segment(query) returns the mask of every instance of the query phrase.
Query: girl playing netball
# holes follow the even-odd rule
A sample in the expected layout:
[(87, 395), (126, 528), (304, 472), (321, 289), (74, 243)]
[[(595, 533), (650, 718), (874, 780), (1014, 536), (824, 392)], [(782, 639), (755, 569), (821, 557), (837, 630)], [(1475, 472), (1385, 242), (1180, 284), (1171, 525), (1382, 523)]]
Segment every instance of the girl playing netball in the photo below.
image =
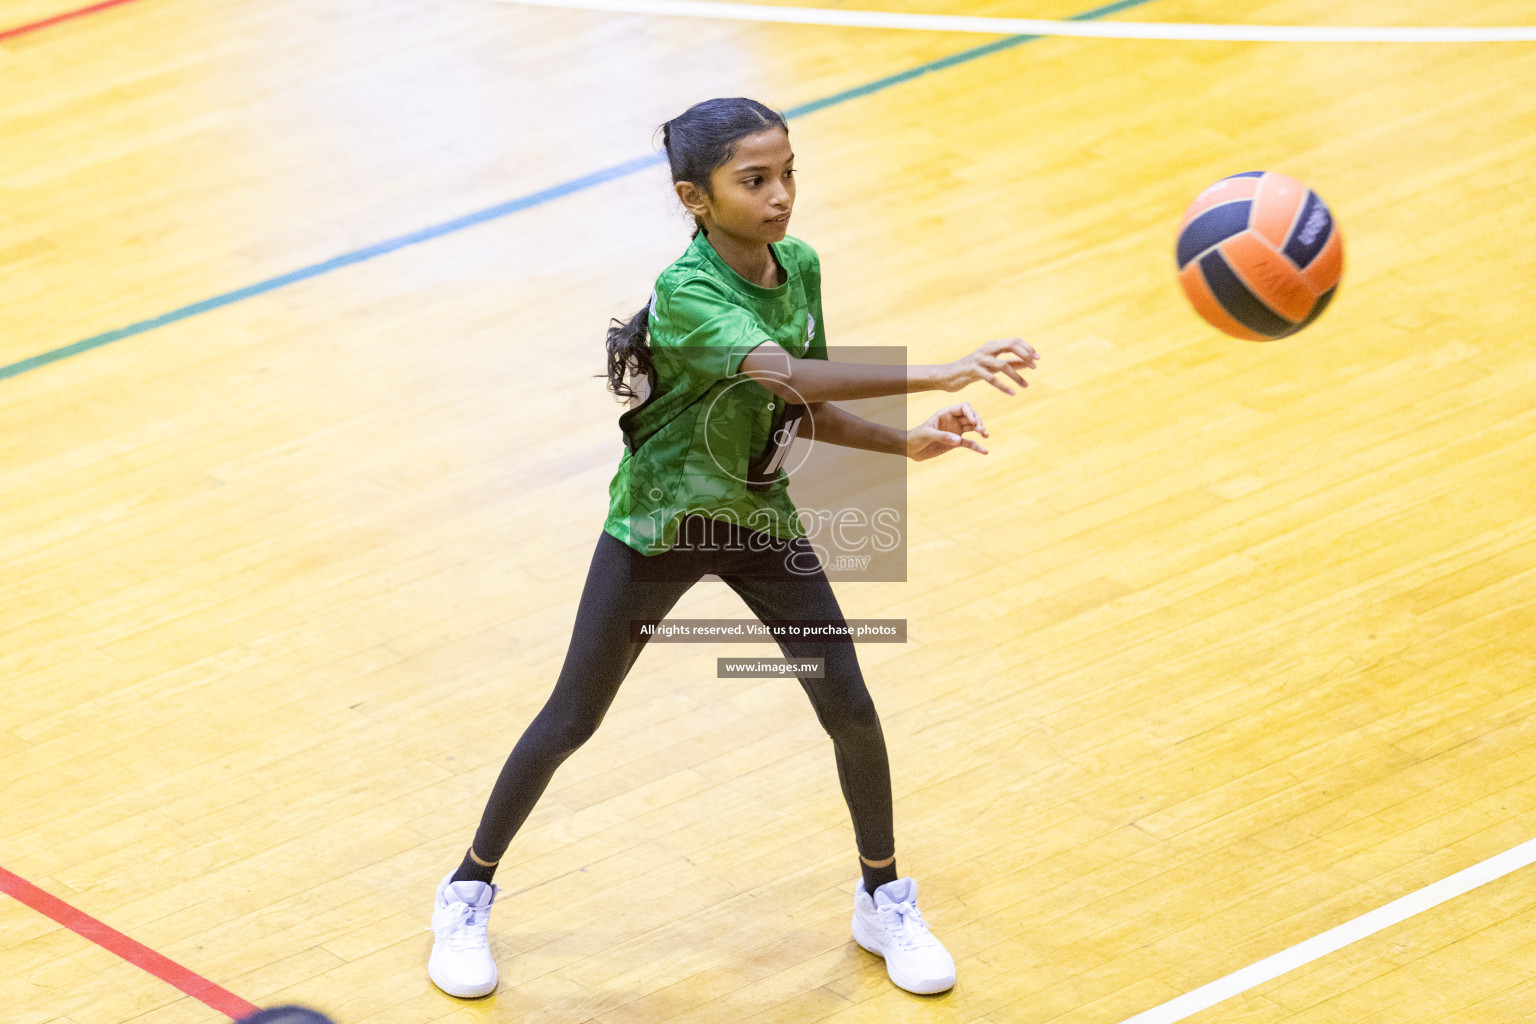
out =
[[(551, 696), (518, 741), (499, 775), (464, 861), (437, 888), (429, 977), (455, 997), (482, 997), (498, 984), (486, 936), (496, 865), (561, 763), (593, 734), (646, 642), (631, 624), (662, 619), (692, 584), (710, 572), (731, 586), (759, 619), (843, 622), (842, 613), (787, 493), (788, 476), (778, 464), (795, 436), (922, 461), (959, 447), (987, 452), (969, 433), (990, 436), (969, 403), (950, 405), (907, 432), (875, 424), (840, 409), (832, 402), (929, 390), (954, 391), (981, 380), (1013, 395), (1004, 377), (1026, 386), (1018, 371), (1035, 366), (1035, 350), (1018, 339), (992, 341), (951, 364), (906, 367), (828, 362), (821, 313), (819, 260), (810, 246), (786, 235), (796, 191), (787, 125), (777, 112), (748, 98), (724, 98), (699, 103), (661, 128), (676, 193), (698, 226), (690, 246), (658, 279), (648, 305), (608, 333), (609, 386), (631, 406), (619, 419), (627, 447), (610, 486), (610, 508), (586, 578), (567, 655)], [(918, 912), (916, 881), (896, 874), (890, 771), (879, 719), (848, 639), (785, 640), (779, 646), (789, 658), (823, 658), (824, 677), (799, 680), (833, 744), (840, 784), (851, 814), (862, 876), (855, 890), (852, 931), (860, 946), (883, 957), (893, 983), (919, 994), (944, 991), (954, 984), (954, 962)]]

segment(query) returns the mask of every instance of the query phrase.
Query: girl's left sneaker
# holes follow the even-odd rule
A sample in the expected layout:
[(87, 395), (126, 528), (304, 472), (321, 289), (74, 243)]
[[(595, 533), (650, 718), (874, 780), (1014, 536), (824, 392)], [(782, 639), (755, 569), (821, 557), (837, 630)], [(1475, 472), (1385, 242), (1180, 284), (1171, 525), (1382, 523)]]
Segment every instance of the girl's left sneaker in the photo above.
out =
[(499, 890), (496, 885), (475, 881), (453, 882), (451, 872), (440, 884), (437, 890), (431, 929), (436, 935), (428, 966), (429, 978), (444, 992), (460, 998), (474, 998), (486, 995), (495, 989), (498, 979), (497, 969), (488, 947), (487, 928), (490, 910)]
[(854, 938), (863, 948), (885, 958), (888, 976), (896, 985), (912, 993), (931, 994), (946, 991), (955, 984), (955, 964), (947, 950), (931, 932), (917, 907), (917, 885), (913, 878), (905, 877), (879, 886), (872, 897), (866, 893), (862, 879), (857, 883), (852, 927)]

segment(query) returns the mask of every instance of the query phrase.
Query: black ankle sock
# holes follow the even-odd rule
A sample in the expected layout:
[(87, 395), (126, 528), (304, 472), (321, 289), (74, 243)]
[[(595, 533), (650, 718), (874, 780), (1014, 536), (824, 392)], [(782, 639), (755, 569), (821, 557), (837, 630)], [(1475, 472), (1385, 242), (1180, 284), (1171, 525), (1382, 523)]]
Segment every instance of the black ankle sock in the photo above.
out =
[(487, 884), (491, 883), (496, 869), (495, 865), (487, 866), (482, 865), (475, 861), (468, 849), (462, 862), (452, 877), (451, 881), (461, 881), (470, 880), (482, 882)]
[(894, 859), (888, 865), (881, 867), (872, 867), (861, 860), (860, 864), (866, 893), (873, 897), (875, 891), (880, 885), (897, 880), (898, 876)]

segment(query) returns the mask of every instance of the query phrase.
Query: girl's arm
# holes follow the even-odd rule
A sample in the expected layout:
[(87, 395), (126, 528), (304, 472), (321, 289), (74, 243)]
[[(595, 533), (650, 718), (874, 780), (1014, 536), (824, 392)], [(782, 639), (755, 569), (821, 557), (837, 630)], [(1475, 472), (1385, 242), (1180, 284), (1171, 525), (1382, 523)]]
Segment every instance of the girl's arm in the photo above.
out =
[(907, 431), (875, 423), (857, 416), (829, 402), (809, 404), (797, 427), (797, 436), (837, 445), (883, 453), (904, 455), (919, 462), (957, 447), (967, 447), (984, 455), (988, 451), (975, 441), (961, 436), (966, 432), (977, 432), (984, 436), (990, 436), (979, 416), (967, 402), (940, 410), (922, 424)]
[(1019, 338), (992, 340), (966, 356), (949, 364), (902, 366), (832, 362), (822, 359), (798, 359), (772, 341), (764, 341), (745, 356), (740, 364), (742, 372), (786, 400), (807, 405), (823, 402), (885, 396), (929, 390), (956, 391), (975, 381), (985, 381), (1010, 395), (1016, 392), (1000, 379), (1005, 375), (1023, 387), (1028, 386), (1017, 370), (1036, 367), (1037, 353)]
[(891, 454), (907, 455), (905, 432), (893, 427), (875, 423), (857, 416), (829, 402), (817, 402), (809, 405), (799, 422), (797, 436), (811, 438), (816, 441), (853, 448)]

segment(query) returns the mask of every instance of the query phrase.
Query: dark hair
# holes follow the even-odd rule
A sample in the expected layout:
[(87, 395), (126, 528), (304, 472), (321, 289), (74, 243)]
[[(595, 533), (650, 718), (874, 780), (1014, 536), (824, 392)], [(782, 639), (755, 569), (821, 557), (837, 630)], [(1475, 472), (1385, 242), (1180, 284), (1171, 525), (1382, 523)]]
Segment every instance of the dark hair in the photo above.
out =
[(241, 1019), (235, 1024), (335, 1024), (330, 1018), (316, 1011), (296, 1005), (287, 1005), (262, 1010)]
[[(712, 172), (730, 160), (740, 139), (774, 128), (789, 131), (783, 115), (759, 102), (743, 97), (707, 99), (658, 127), (662, 146), (668, 159), (673, 182), (690, 182), (710, 196)], [(639, 397), (626, 382), (626, 376), (651, 378), (653, 370), (648, 341), (648, 324), (650, 301), (626, 321), (613, 319), (607, 333), (607, 372), (608, 388), (625, 400)], [(694, 238), (704, 229), (702, 221), (695, 216)]]

